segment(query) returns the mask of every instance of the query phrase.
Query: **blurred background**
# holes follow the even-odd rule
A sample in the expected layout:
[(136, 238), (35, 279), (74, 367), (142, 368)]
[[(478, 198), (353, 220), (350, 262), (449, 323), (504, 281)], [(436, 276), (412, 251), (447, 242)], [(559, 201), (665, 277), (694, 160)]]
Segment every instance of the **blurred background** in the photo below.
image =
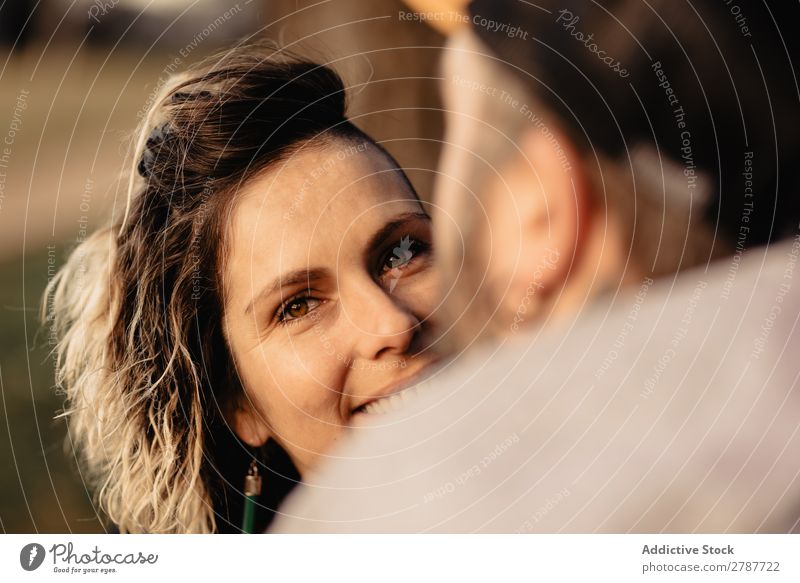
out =
[(0, 533), (102, 532), (105, 525), (79, 472), (64, 421), (57, 418), (63, 399), (55, 393), (48, 331), (41, 326), (39, 314), (43, 290), (73, 247), (124, 205), (123, 175), (134, 130), (161, 83), (208, 53), (249, 35), (265, 36), (319, 61), (332, 63), (350, 87), (350, 116), (395, 155), (423, 198), (429, 198), (443, 128), (437, 89), (439, 51), (444, 39), (424, 24), (401, 17), (408, 9), (398, 0), (239, 0), (8, 0), (0, 3), (0, 235), (0, 511)]

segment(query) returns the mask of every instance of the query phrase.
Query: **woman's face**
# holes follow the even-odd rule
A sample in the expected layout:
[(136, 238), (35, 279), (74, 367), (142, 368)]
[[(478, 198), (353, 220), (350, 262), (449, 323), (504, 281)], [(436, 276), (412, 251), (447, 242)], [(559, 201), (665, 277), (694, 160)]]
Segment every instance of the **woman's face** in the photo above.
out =
[(432, 342), (431, 317), (437, 296), (431, 245), (430, 220), (397, 168), (372, 144), (338, 139), (326, 145), (302, 149), (290, 158), (249, 181), (238, 193), (227, 235), (225, 332), (247, 395), (232, 420), (238, 436), (253, 447), (273, 436), (289, 454), (302, 474), (311, 469), (350, 423), (393, 406), (398, 399), (379, 399), (412, 383), (435, 360), (427, 350)]

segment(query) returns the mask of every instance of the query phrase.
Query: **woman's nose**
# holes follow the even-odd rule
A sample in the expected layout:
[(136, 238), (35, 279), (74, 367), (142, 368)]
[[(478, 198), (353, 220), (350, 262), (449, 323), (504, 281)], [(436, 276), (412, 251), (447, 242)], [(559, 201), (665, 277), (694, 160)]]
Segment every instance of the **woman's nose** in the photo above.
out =
[(350, 300), (344, 307), (355, 337), (353, 345), (357, 356), (366, 359), (374, 360), (386, 355), (402, 355), (407, 354), (420, 326), (420, 321), (407, 306), (402, 303), (387, 290), (371, 280), (351, 288)]

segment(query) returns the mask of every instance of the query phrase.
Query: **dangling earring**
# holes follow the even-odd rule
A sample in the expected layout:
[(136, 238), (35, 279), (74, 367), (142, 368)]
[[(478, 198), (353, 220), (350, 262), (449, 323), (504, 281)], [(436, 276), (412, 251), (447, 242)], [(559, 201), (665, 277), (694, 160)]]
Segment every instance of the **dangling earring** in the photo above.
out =
[(242, 533), (253, 533), (254, 528), (257, 500), (261, 492), (262, 486), (262, 480), (258, 470), (257, 464), (254, 458), (250, 464), (247, 474), (244, 481), (244, 486), (243, 490), (245, 498), (242, 525)]

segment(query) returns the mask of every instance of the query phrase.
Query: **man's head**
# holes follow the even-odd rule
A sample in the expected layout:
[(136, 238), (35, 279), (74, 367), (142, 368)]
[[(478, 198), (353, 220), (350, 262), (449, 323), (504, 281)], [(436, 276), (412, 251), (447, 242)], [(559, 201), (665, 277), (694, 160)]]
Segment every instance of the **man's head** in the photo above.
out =
[[(769, 12), (752, 8), (749, 41), (724, 3), (703, 2), (681, 8), (666, 0), (649, 4), (620, 0), (599, 7), (594, 2), (528, 3), (495, 0), (471, 3), (470, 26), (454, 32), (445, 51), (442, 82), (447, 124), (446, 143), (436, 190), (438, 251), (447, 270), (445, 304), (450, 309), (456, 346), (462, 347), (483, 335), (500, 336), (581, 311), (585, 304), (643, 278), (667, 275), (797, 230), (798, 205), (789, 195), (798, 183), (796, 170), (779, 164), (797, 153), (799, 139), (774, 119), (777, 112), (796, 126), (799, 108), (787, 56), (792, 50), (781, 43)], [(764, 83), (752, 85), (760, 70)]]

